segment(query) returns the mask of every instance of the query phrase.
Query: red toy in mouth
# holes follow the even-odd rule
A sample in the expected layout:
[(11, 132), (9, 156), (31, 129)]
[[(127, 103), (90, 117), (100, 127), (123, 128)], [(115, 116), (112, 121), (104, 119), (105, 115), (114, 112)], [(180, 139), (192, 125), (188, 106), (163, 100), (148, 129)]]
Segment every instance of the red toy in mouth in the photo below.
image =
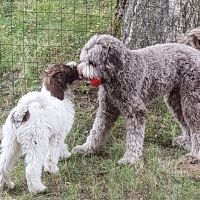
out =
[(94, 79), (90, 79), (90, 85), (94, 87), (97, 87), (102, 84), (102, 79), (100, 78), (92, 78)]

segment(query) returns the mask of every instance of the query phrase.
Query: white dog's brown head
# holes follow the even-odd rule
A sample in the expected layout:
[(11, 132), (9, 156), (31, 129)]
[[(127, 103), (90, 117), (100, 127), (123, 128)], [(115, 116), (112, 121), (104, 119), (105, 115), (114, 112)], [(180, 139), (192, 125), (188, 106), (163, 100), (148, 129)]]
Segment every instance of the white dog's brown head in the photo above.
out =
[(77, 69), (77, 64), (73, 62), (65, 64), (54, 64), (45, 69), (44, 74), (43, 83), (46, 88), (51, 94), (53, 96), (61, 100), (65, 99), (64, 98), (64, 93), (67, 88), (68, 83), (69, 84), (72, 84), (74, 81), (79, 79), (79, 75)]
[(186, 33), (180, 36), (177, 40), (178, 43), (185, 44), (192, 47), (197, 49), (200, 50), (200, 27), (197, 27), (197, 28), (187, 31)]
[(94, 35), (85, 45), (82, 50), (80, 55), (80, 59), (81, 63), (78, 66), (79, 75), (87, 79), (101, 78), (105, 79), (108, 77), (108, 73), (115, 69), (117, 67), (122, 67), (123, 65), (123, 54), (126, 48), (124, 44), (119, 40), (110, 35)]

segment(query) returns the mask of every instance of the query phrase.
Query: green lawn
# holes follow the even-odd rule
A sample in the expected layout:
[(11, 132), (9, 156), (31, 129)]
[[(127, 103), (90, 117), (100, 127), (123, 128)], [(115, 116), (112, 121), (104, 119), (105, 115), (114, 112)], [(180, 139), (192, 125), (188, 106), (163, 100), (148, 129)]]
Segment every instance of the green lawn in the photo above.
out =
[[(9, 109), (14, 106), (16, 101), (22, 94), (39, 87), (42, 73), (42, 69), (50, 63), (61, 62), (73, 60), (78, 60), (80, 51), (80, 49), (87, 40), (87, 39), (96, 33), (110, 32), (112, 20), (112, 9), (114, 6), (111, 0), (104, 1), (92, 0), (88, 1), (82, 0), (67, 0), (63, 1), (55, 0), (47, 1), (49, 0), (28, 0), (24, 1), (12, 0), (7, 1), (0, 1), (0, 76), (1, 80), (0, 87), (1, 94), (0, 99), (0, 107), (4, 109)], [(9, 98), (1, 97), (3, 94)]]
[[(68, 160), (63, 161), (59, 163), (60, 172), (55, 175), (43, 174), (42, 180), (48, 188), (47, 193), (35, 194), (28, 194), (24, 171), (24, 163), (21, 159), (12, 175), (13, 179), (17, 186), (12, 190), (5, 189), (3, 192), (3, 199), (13, 199), (26, 200), (33, 199), (37, 200), (41, 199), (52, 200), (75, 200), (79, 199), (84, 200), (129, 200), (142, 200), (147, 199), (158, 200), (162, 199), (173, 200), (195, 200), (200, 199), (200, 173), (192, 171), (185, 172), (178, 169), (177, 162), (186, 152), (185, 150), (172, 147), (171, 142), (172, 138), (180, 132), (179, 127), (174, 121), (164, 105), (158, 101), (152, 105), (148, 114), (148, 123), (146, 129), (146, 134), (143, 160), (136, 167), (122, 166), (118, 166), (116, 163), (123, 154), (125, 131), (124, 123), (122, 117), (118, 120), (110, 135), (109, 141), (104, 150), (101, 154), (88, 157), (77, 156), (73, 156)], [(0, 107), (1, 109), (0, 124), (4, 122), (7, 113), (21, 95), (28, 91), (40, 88), (42, 71), (48, 63), (59, 62), (70, 60), (78, 60), (80, 49), (90, 36), (97, 32), (110, 32), (111, 20), (115, 4), (115, 0), (91, 0), (87, 1), (83, 0), (67, 0), (63, 1), (55, 0), (28, 0), (24, 1), (12, 0), (2, 1), (0, 3), (0, 73), (1, 80), (0, 85)], [(70, 149), (78, 144), (82, 144), (85, 140), (92, 125), (97, 107), (96, 90), (89, 88), (84, 84), (80, 84), (74, 91), (76, 111), (76, 121), (70, 135), (69, 140)]]

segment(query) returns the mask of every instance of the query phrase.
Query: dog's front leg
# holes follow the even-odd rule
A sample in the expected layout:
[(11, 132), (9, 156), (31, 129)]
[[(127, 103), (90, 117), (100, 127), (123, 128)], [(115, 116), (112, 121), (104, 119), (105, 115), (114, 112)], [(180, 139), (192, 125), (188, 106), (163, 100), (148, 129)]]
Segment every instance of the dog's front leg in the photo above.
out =
[(142, 155), (145, 128), (146, 120), (146, 110), (144, 106), (142, 106), (142, 103), (140, 103), (136, 105), (126, 105), (123, 109), (122, 113), (125, 118), (126, 122), (126, 131), (127, 129), (126, 140), (125, 151), (124, 155), (118, 162), (118, 164), (135, 164), (139, 159)]
[(61, 148), (62, 142), (60, 137), (52, 136), (50, 139), (49, 149), (44, 166), (44, 171), (51, 173), (56, 173), (60, 170), (59, 169), (57, 165), (59, 160), (59, 158), (61, 154)]
[(68, 149), (68, 144), (64, 143), (64, 139), (62, 144), (61, 142), (60, 151), (60, 158), (63, 159), (68, 158), (72, 155), (71, 154)]
[(83, 145), (79, 145), (72, 150), (72, 153), (85, 154), (92, 154), (97, 152), (101, 150), (106, 142), (107, 136), (110, 129), (118, 117), (119, 113), (118, 109), (113, 106), (110, 99), (107, 97), (106, 92), (103, 87), (101, 87), (99, 93), (98, 98), (99, 96), (99, 106), (95, 120), (93, 124), (92, 131), (91, 129), (90, 134), (87, 138), (87, 140)]

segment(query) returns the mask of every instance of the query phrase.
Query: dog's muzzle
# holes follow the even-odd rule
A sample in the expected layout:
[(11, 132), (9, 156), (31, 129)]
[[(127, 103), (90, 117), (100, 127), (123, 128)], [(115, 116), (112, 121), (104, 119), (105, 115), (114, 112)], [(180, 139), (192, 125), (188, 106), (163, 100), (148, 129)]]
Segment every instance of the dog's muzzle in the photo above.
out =
[(83, 76), (83, 71), (80, 63), (77, 68), (78, 74), (79, 74), (79, 78), (81, 81), (84, 77)]
[(101, 85), (102, 83), (103, 85), (103, 79), (99, 77), (87, 78), (84, 76), (83, 69), (85, 67), (84, 64), (86, 63), (80, 63), (77, 68), (77, 69), (79, 75), (79, 79), (82, 80), (83, 80), (91, 86), (93, 87), (97, 87)]

